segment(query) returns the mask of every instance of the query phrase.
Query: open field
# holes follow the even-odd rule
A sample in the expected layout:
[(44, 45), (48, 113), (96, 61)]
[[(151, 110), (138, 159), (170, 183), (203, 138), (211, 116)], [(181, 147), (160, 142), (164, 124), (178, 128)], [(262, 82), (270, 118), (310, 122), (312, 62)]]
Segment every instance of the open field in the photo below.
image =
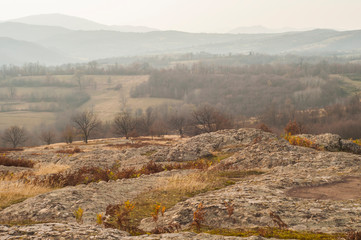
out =
[(335, 75), (341, 78), (345, 84), (345, 85), (344, 89), (350, 94), (361, 93), (361, 81), (357, 79), (361, 79), (361, 75), (359, 76), (352, 76), (354, 77), (339, 75)]
[(24, 111), (21, 111), (17, 112), (1, 112), (0, 115), (0, 129), (3, 129), (9, 126), (14, 125), (19, 125), (24, 126), (29, 129), (31, 129), (41, 124), (42, 123), (51, 124), (55, 122), (56, 116), (54, 113), (46, 112), (36, 112)]
[[(57, 116), (57, 112), (61, 109), (74, 111), (79, 110), (92, 109), (95, 113), (99, 114), (104, 121), (112, 120), (115, 114), (120, 111), (123, 106), (133, 109), (140, 109), (145, 110), (146, 108), (159, 105), (163, 103), (176, 103), (181, 101), (171, 99), (155, 98), (130, 98), (129, 93), (132, 88), (148, 79), (148, 75), (130, 76), (87, 75), (81, 76), (81, 80), (78, 82), (73, 75), (56, 75), (52, 76), (35, 76), (17, 77), (4, 81), (0, 87), (0, 111), (0, 130), (12, 125), (20, 125), (30, 129), (42, 123), (50, 124), (54, 123)], [(72, 108), (71, 103), (67, 102), (69, 98), (75, 98), (80, 95), (87, 95), (91, 98), (84, 103), (77, 107)], [(7, 85), (12, 82), (15, 92), (13, 97), (10, 97), (10, 87)]]

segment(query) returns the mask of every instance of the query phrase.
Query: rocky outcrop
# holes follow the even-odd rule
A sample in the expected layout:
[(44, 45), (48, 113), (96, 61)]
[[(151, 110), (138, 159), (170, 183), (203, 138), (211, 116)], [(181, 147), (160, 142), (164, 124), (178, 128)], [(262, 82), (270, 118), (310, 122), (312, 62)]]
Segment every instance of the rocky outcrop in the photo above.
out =
[(164, 149), (159, 151), (152, 156), (155, 161), (188, 161), (195, 160), (202, 157), (206, 157), (212, 155), (212, 152), (221, 150), (224, 151), (235, 152), (255, 142), (260, 141), (264, 141), (278, 139), (275, 135), (268, 133), (262, 131), (258, 129), (243, 129), (235, 130), (224, 130), (216, 132), (208, 133), (196, 136), (191, 138), (187, 141), (183, 143), (177, 144), (176, 146)]
[(326, 134), (314, 135), (306, 134), (298, 135), (298, 136), (309, 139), (310, 140), (314, 143), (320, 146), (324, 147), (324, 149), (328, 151), (335, 152), (341, 151), (348, 152), (356, 154), (361, 154), (361, 146), (352, 142), (352, 141), (344, 139), (341, 139), (340, 135), (327, 133)]
[[(82, 225), (71, 223), (72, 224), (52, 223), (46, 223), (42, 224), (37, 224), (29, 226), (19, 226), (9, 227), (4, 225), (0, 225), (0, 239), (4, 240), (17, 239), (88, 239), (111, 240), (121, 239), (124, 240), (139, 240), (143, 239), (148, 240), (167, 240), (190, 239), (203, 240), (201, 239), (212, 240), (264, 240), (265, 238), (257, 236), (247, 237), (231, 237), (206, 234), (199, 234), (188, 232), (153, 235), (131, 236), (126, 232), (114, 229), (106, 228), (94, 225)], [(276, 240), (273, 238), (267, 238), (269, 240)]]
[[(106, 147), (93, 146), (80, 153), (69, 156), (51, 156), (52, 153), (41, 152), (44, 156), (32, 155), (42, 161), (55, 162), (55, 158), (61, 158), (56, 162), (62, 162), (73, 166), (91, 164), (102, 167), (116, 163), (123, 167), (137, 167), (150, 160), (159, 162), (172, 161), (188, 161), (211, 155), (215, 152), (234, 153), (232, 156), (211, 167), (209, 171), (229, 171), (233, 172), (253, 170), (262, 171), (262, 175), (254, 176), (240, 180), (233, 185), (214, 191), (202, 193), (177, 204), (167, 210), (158, 220), (157, 225), (161, 227), (176, 223), (180, 225), (183, 230), (189, 228), (193, 220), (193, 214), (201, 202), (205, 216), (202, 224), (210, 227), (230, 229), (277, 226), (273, 216), (278, 216), (291, 229), (299, 231), (342, 232), (351, 228), (361, 230), (361, 196), (354, 194), (350, 198), (330, 197), (326, 194), (312, 194), (305, 197), (295, 194), (299, 188), (303, 191), (309, 187), (322, 187), (323, 191), (334, 183), (341, 182), (352, 190), (352, 186), (347, 186), (345, 179), (353, 179), (353, 184), (361, 184), (361, 165), (360, 146), (348, 140), (342, 140), (338, 135), (326, 134), (316, 136), (301, 135), (324, 147), (325, 151), (290, 145), (286, 140), (278, 138), (276, 135), (255, 129), (240, 129), (238, 130), (227, 130), (200, 135), (171, 146), (147, 146), (135, 149), (117, 149)], [(19, 227), (0, 226), (0, 238), (9, 239), (24, 235), (41, 236), (38, 238), (66, 238), (70, 236), (86, 239), (86, 235), (80, 235), (82, 227), (77, 225), (73, 216), (73, 211), (80, 207), (84, 209), (84, 223), (95, 225), (97, 213), (103, 213), (108, 205), (127, 201), (158, 186), (160, 178), (180, 174), (185, 177), (194, 170), (177, 170), (131, 179), (94, 183), (60, 189), (28, 199), (5, 209), (0, 212), (0, 221), (22, 220), (62, 222), (55, 224), (44, 224)], [(128, 236), (123, 232), (116, 230), (109, 232), (109, 238), (103, 238), (103, 234), (110, 230), (101, 230), (98, 226), (89, 227), (89, 234), (98, 239), (112, 239), (112, 236), (124, 239), (264, 239), (260, 237), (244, 238), (216, 236), (206, 234), (182, 233), (136, 236)], [(153, 218), (144, 218), (139, 227), (147, 232), (156, 228)], [(26, 158), (31, 150), (20, 153)], [(230, 205), (233, 210), (230, 215), (229, 211)], [(45, 234), (53, 232), (54, 236)], [(49, 161), (44, 157), (49, 155)], [(340, 194), (334, 191), (330, 194)]]
[(81, 225), (74, 223), (65, 224), (63, 223), (45, 223), (43, 224), (36, 224), (28, 226), (15, 226), (11, 227), (3, 225), (0, 225), (0, 239), (4, 240), (13, 239), (99, 239), (103, 240), (118, 239), (122, 239), (126, 236), (130, 235), (126, 232), (114, 229), (104, 228), (100, 226), (92, 225)]
[(157, 187), (162, 183), (157, 179), (171, 176), (177, 174), (186, 174), (190, 171), (169, 171), (151, 175), (146, 175), (133, 179), (125, 179), (114, 181), (94, 183), (86, 185), (79, 185), (72, 187), (67, 187), (33, 197), (22, 202), (11, 206), (1, 211), (0, 218), (0, 222), (20, 221), (24, 219), (39, 222), (49, 221), (54, 222), (75, 222), (75, 218), (73, 212), (80, 207), (84, 210), (83, 219), (84, 223), (96, 224), (96, 214), (100, 213), (104, 213), (106, 208), (109, 204), (122, 203), (128, 200), (131, 200), (140, 194), (151, 190)]
[[(246, 228), (261, 226), (276, 226), (270, 216), (271, 212), (279, 215), (290, 228), (296, 230), (304, 230), (326, 232), (339, 232), (344, 231), (348, 228), (361, 229), (361, 195), (356, 199), (337, 201), (330, 199), (325, 199), (321, 201), (292, 197), (287, 195), (287, 191), (296, 187), (316, 186), (339, 181), (345, 176), (352, 176), (359, 177), (361, 170), (361, 156), (343, 152), (336, 152), (318, 151), (314, 149), (289, 145), (286, 141), (265, 137), (251, 143), (239, 150), (231, 157), (214, 166), (212, 170), (245, 170), (254, 169), (266, 171), (266, 174), (247, 181), (242, 181), (223, 189), (202, 194), (178, 204), (166, 212), (164, 217), (157, 222), (164, 225), (178, 223), (185, 229), (189, 227), (193, 220), (193, 214), (199, 204), (203, 203), (205, 214), (204, 224), (212, 227), (235, 228), (239, 227)], [(154, 222), (148, 217), (142, 221), (141, 227), (145, 230), (153, 228)], [(226, 203), (230, 202), (234, 209), (233, 215), (228, 217)]]

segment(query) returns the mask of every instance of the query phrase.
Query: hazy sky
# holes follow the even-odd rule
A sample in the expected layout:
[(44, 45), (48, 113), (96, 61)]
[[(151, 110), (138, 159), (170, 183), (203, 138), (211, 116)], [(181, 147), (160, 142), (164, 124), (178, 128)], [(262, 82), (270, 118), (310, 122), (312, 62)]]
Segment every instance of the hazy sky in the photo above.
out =
[(348, 29), (361, 29), (361, 0), (0, 0), (0, 20), (6, 20), (36, 14), (59, 13), (86, 18), (103, 24), (126, 25), (140, 25), (158, 28), (164, 30), (176, 30), (194, 32), (224, 32), (240, 26), (248, 26), (261, 25), (271, 28), (293, 27), (298, 28), (325, 28)]

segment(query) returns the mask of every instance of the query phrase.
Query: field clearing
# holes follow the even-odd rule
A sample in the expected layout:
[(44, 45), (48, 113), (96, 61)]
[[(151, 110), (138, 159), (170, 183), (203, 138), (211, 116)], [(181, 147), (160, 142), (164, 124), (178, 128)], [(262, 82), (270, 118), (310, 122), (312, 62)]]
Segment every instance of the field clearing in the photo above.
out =
[[(123, 106), (134, 110), (139, 109), (145, 110), (145, 109), (166, 103), (180, 103), (180, 100), (160, 98), (130, 98), (130, 90), (139, 84), (148, 80), (149, 76), (145, 75), (124, 76), (122, 75), (85, 75), (81, 76), (81, 88), (78, 84), (73, 75), (55, 75), (53, 76), (32, 76), (16, 77), (12, 80), (21, 80), (29, 83), (25, 86), (16, 87), (16, 95), (14, 99), (1, 101), (0, 104), (5, 109), (9, 106), (11, 111), (0, 112), (0, 130), (13, 125), (18, 125), (23, 126), (30, 130), (34, 127), (42, 123), (49, 125), (53, 124), (57, 117), (56, 112), (51, 112), (29, 111), (33, 108), (42, 109), (48, 109), (51, 104), (57, 106), (57, 102), (35, 102), (25, 101), (22, 99), (31, 99), (30, 96), (38, 97), (55, 96), (62, 97), (68, 95), (73, 95), (77, 94), (81, 91), (85, 92), (91, 96), (91, 99), (78, 108), (72, 110), (92, 110), (97, 114), (101, 120), (106, 121), (113, 120), (115, 114), (119, 112)], [(0, 87), (0, 94), (7, 96), (9, 93), (9, 87)], [(35, 83), (54, 84), (54, 86), (44, 86), (32, 85), (31, 80)], [(73, 87), (56, 86), (59, 82), (63, 84), (70, 83), (74, 85)]]
[(56, 115), (54, 113), (46, 112), (37, 112), (23, 111), (19, 111), (17, 112), (0, 112), (0, 129), (4, 129), (10, 126), (15, 125), (23, 126), (29, 129), (29, 130), (41, 124), (41, 123), (52, 124), (54, 123), (56, 119)]
[[(341, 80), (345, 83), (344, 90), (349, 94), (356, 94), (361, 93), (361, 81), (356, 80), (352, 80), (352, 79), (346, 76), (342, 75), (331, 75), (337, 77), (343, 79)], [(361, 76), (359, 76), (360, 77), (361, 79)]]
[[(84, 104), (80, 109), (84, 110), (87, 109), (91, 109), (100, 116), (102, 120), (108, 121), (113, 119), (116, 113), (120, 111), (124, 105), (128, 108), (135, 110), (139, 108), (143, 110), (147, 109), (148, 107), (152, 107), (166, 103), (178, 103), (182, 101), (178, 100), (161, 98), (130, 98), (130, 92), (132, 88), (143, 82), (148, 80), (149, 76), (145, 75), (140, 76), (111, 76), (111, 83), (108, 82), (109, 76), (97, 76), (93, 79), (97, 84), (96, 90), (91, 90), (90, 95), (92, 96), (90, 101)], [(120, 83), (122, 87), (118, 89)]]

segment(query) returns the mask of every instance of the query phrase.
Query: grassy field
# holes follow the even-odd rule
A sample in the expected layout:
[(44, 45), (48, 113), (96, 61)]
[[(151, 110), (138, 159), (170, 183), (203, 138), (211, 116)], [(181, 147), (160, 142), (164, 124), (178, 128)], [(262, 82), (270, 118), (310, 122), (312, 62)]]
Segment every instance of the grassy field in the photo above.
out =
[(338, 75), (333, 75), (331, 76), (339, 78), (343, 81), (344, 85), (343, 87), (345, 91), (349, 94), (356, 94), (361, 93), (361, 75), (359, 76), (354, 75), (351, 77), (352, 76)]
[[(82, 92), (89, 95), (90, 99), (79, 107), (74, 109), (65, 109), (68, 110), (83, 110), (88, 109), (92, 110), (99, 115), (101, 119), (105, 121), (112, 120), (114, 116), (125, 104), (127, 108), (144, 110), (149, 107), (159, 105), (165, 103), (175, 103), (179, 102), (178, 100), (157, 98), (138, 98), (134, 99), (129, 97), (130, 90), (137, 85), (147, 80), (149, 76), (145, 75), (133, 76), (113, 76), (85, 75), (81, 77), (81, 88), (73, 75), (57, 75), (50, 78), (45, 76), (36, 76), (16, 77), (5, 81), (14, 82), (15, 92), (15, 97), (7, 99), (3, 99), (10, 95), (10, 88), (5, 86), (0, 87), (0, 96), (4, 96), (0, 101), (0, 130), (12, 125), (20, 125), (30, 129), (43, 123), (50, 125), (55, 122), (58, 113), (49, 111), (53, 105), (59, 107), (58, 103), (50, 101), (31, 101), (31, 96), (40, 97), (44, 96), (64, 98), (76, 95)], [(34, 109), (42, 109), (39, 111), (34, 111)]]

